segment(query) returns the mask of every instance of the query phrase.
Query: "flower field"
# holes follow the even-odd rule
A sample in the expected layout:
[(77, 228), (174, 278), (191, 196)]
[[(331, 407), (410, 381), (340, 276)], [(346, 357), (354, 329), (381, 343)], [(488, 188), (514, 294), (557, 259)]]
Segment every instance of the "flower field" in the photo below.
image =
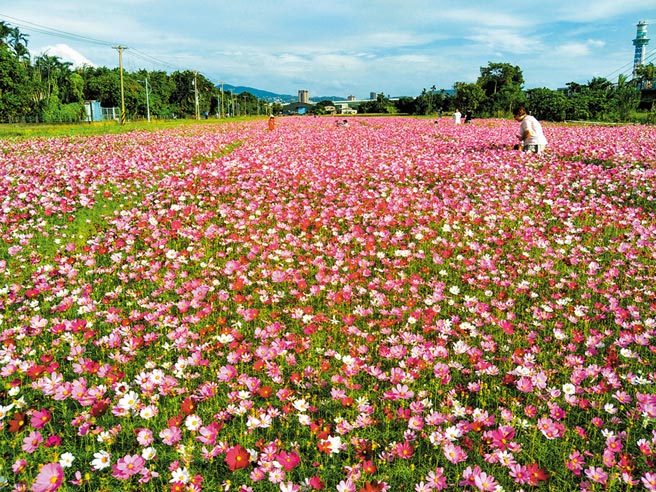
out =
[(550, 145), (542, 156), (512, 151), (516, 122), (482, 119), (456, 128), (450, 121), (402, 118), (353, 118), (349, 127), (337, 127), (332, 118), (282, 117), (271, 132), (264, 121), (223, 123), (118, 135), (0, 140), (0, 490), (63, 491), (416, 491), (656, 491), (656, 127), (544, 126)]

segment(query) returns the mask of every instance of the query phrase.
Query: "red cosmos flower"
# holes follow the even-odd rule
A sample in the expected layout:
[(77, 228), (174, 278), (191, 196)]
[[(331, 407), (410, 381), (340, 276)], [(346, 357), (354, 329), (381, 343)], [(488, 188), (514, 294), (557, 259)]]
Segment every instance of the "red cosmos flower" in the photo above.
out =
[(313, 476), (309, 481), (310, 486), (315, 490), (321, 490), (325, 487), (325, 483), (321, 480), (319, 476)]
[(291, 451), (293, 452), (289, 453), (282, 451), (276, 456), (276, 461), (287, 471), (289, 471), (296, 467), (300, 462), (300, 457), (296, 451)]
[(13, 419), (9, 421), (8, 431), (14, 433), (18, 433), (26, 424), (26, 419), (25, 421), (26, 415), (23, 413), (19, 413), (14, 414)]
[(547, 481), (549, 477), (548, 473), (543, 469), (539, 468), (537, 464), (533, 463), (535, 464), (525, 466), (529, 476), (529, 485), (536, 485), (542, 481)]
[(268, 398), (273, 394), (273, 390), (271, 386), (265, 385), (258, 388), (257, 392), (260, 397), (264, 398)]
[(249, 463), (250, 456), (247, 450), (240, 445), (236, 445), (229, 449), (226, 455), (225, 461), (231, 471), (247, 467)]
[(197, 407), (196, 403), (195, 402), (192, 398), (189, 397), (184, 399), (181, 403), (181, 411), (186, 415), (190, 415), (194, 413)]
[(106, 400), (100, 400), (95, 402), (92, 406), (90, 410), (90, 414), (94, 417), (98, 417), (102, 415), (106, 412), (109, 407), (109, 401), (105, 399)]
[(384, 485), (376, 480), (372, 480), (371, 482), (366, 482), (363, 487), (359, 488), (359, 492), (382, 492), (384, 489)]
[(323, 420), (319, 418), (319, 420), (310, 424), (310, 428), (311, 432), (316, 433), (319, 440), (323, 440), (327, 439), (330, 434), (331, 428), (330, 424), (325, 424)]
[(373, 447), (372, 443), (364, 439), (353, 442), (353, 443), (356, 454), (356, 458), (363, 461), (363, 465), (370, 459), (373, 453)]
[(317, 447), (319, 451), (324, 453), (329, 454), (331, 453), (331, 446), (330, 442), (326, 439), (322, 439), (317, 443)]
[(364, 473), (370, 474), (374, 474), (376, 471), (376, 467), (373, 462), (372, 460), (366, 460), (362, 462), (362, 469)]
[(353, 405), (353, 399), (350, 397), (345, 397), (341, 399), (340, 402), (344, 407), (349, 407)]
[(42, 365), (36, 364), (34, 364), (27, 369), (26, 374), (33, 379), (35, 379), (39, 377), (46, 371), (46, 367)]
[(174, 482), (171, 484), (170, 491), (173, 492), (183, 492), (185, 489), (185, 484), (181, 482)]

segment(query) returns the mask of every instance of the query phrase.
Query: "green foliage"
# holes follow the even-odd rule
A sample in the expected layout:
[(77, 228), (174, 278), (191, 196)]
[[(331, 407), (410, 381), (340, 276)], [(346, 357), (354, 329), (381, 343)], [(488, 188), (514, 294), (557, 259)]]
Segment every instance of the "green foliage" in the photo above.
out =
[(511, 114), (514, 108), (523, 104), (524, 96), (522, 92), (522, 88), (524, 81), (523, 75), (519, 66), (514, 66), (507, 63), (497, 63), (489, 62), (487, 67), (481, 67), (479, 76), (477, 83), (483, 90), (486, 98), (482, 101), (481, 108), (485, 114), (499, 116), (505, 114)]
[(476, 111), (486, 99), (485, 92), (483, 88), (479, 84), (471, 83), (457, 82), (454, 86), (456, 93), (453, 100), (455, 106), (464, 111)]
[(618, 116), (619, 120), (623, 122), (628, 121), (630, 115), (637, 107), (640, 101), (640, 93), (635, 84), (629, 83), (627, 77), (620, 75), (618, 79), (617, 87), (615, 88), (612, 99), (612, 103)]
[(23, 115), (30, 110), (30, 104), (29, 95), (27, 91), (28, 83), (28, 74), (25, 65), (18, 59), (14, 56), (7, 45), (0, 43), (0, 113), (3, 119), (9, 119), (10, 121)]
[(530, 109), (531, 114), (540, 120), (559, 121), (565, 120), (567, 111), (568, 104), (567, 97), (561, 92), (555, 91), (545, 88), (536, 88), (527, 91), (527, 105)]
[(62, 104), (56, 96), (53, 96), (41, 116), (42, 121), (48, 123), (71, 123), (80, 121), (84, 115), (84, 107), (83, 103), (74, 103)]
[(368, 114), (374, 113), (379, 114), (392, 114), (396, 113), (396, 108), (389, 98), (382, 93), (380, 93), (375, 100), (367, 101), (361, 103), (358, 107), (358, 112)]

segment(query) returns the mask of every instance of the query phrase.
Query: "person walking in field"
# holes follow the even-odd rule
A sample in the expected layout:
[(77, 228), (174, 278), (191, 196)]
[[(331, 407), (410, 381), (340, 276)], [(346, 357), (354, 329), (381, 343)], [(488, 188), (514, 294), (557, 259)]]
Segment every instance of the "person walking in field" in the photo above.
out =
[(528, 114), (527, 113), (525, 108), (521, 106), (514, 111), (514, 117), (516, 121), (520, 122), (519, 133), (517, 136), (521, 143), (523, 152), (541, 153), (545, 148), (547, 144), (547, 140), (544, 135), (542, 127), (536, 118)]

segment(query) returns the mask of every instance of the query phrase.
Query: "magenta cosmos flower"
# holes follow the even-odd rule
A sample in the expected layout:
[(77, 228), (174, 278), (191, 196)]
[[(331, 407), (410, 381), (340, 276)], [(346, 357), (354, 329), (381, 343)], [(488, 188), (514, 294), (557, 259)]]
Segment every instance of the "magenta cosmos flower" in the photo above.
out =
[(62, 482), (64, 476), (62, 466), (58, 463), (46, 463), (41, 469), (34, 483), (30, 489), (34, 492), (49, 492), (58, 489)]

